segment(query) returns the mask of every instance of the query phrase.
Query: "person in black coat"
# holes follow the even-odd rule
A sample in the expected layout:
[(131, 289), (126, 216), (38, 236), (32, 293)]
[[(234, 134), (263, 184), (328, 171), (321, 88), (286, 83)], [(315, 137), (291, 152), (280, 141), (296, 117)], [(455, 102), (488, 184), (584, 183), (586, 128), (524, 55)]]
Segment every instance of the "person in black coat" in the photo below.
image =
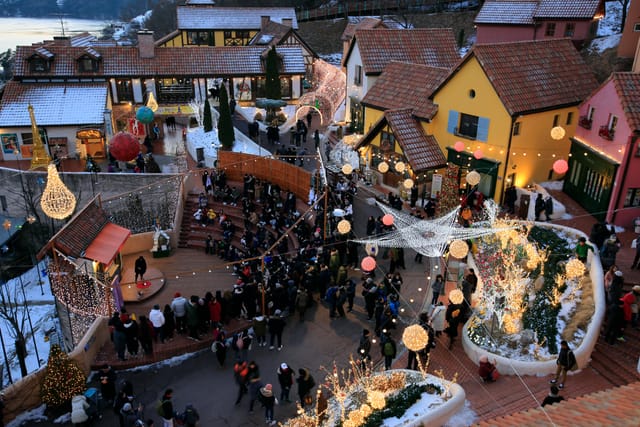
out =
[(448, 326), (445, 331), (449, 338), (449, 349), (452, 349), (455, 339), (458, 335), (458, 327), (460, 322), (462, 318), (462, 304), (455, 304), (449, 301), (445, 317), (448, 323)]
[(138, 281), (138, 277), (140, 277), (140, 280), (144, 281), (144, 275), (147, 269), (146, 259), (142, 256), (140, 256), (140, 257), (136, 259), (134, 267), (135, 277), (134, 281), (136, 282)]
[(545, 203), (542, 194), (538, 193), (535, 202), (534, 208), (535, 216), (535, 221), (539, 221), (540, 214), (545, 210)]
[(611, 303), (607, 309), (607, 325), (605, 331), (605, 341), (611, 345), (615, 344), (616, 338), (623, 336), (623, 329), (625, 325), (624, 315), (624, 311), (623, 309), (624, 303), (620, 298)]
[(270, 317), (268, 321), (268, 328), (270, 335), (270, 345), (269, 350), (273, 350), (276, 339), (277, 338), (278, 351), (282, 350), (282, 333), (284, 328), (286, 324), (285, 320), (281, 316), (281, 310), (276, 310), (273, 316)]

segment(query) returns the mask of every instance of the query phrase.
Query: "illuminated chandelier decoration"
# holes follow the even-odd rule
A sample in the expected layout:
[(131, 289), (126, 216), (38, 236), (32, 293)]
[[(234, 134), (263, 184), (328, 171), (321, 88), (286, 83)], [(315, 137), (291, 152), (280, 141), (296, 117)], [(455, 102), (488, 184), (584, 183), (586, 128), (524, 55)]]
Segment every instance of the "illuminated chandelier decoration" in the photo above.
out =
[(484, 201), (483, 220), (474, 222), (472, 227), (464, 228), (457, 223), (460, 206), (441, 217), (431, 220), (424, 220), (396, 210), (378, 202), (378, 207), (386, 214), (393, 215), (395, 229), (387, 233), (368, 238), (357, 239), (353, 241), (362, 244), (375, 243), (378, 247), (411, 248), (425, 256), (432, 257), (441, 257), (444, 253), (449, 242), (453, 240), (467, 240), (512, 229), (516, 226), (508, 225), (496, 227), (495, 224), (500, 207), (492, 200)]
[(47, 183), (40, 201), (43, 212), (49, 217), (60, 220), (64, 219), (73, 213), (76, 205), (76, 198), (68, 189), (61, 180), (54, 164), (48, 164), (48, 170)]

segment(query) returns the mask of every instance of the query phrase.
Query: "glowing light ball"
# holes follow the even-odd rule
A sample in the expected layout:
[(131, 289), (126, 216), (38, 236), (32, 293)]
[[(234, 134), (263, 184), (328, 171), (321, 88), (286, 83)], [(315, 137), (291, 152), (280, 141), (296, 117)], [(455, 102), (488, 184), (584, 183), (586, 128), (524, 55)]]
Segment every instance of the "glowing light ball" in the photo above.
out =
[(346, 234), (350, 232), (351, 230), (351, 224), (348, 220), (344, 219), (339, 222), (337, 226), (337, 229), (340, 234)]
[(484, 156), (484, 154), (482, 150), (481, 149), (477, 149), (473, 154), (474, 158), (478, 160), (482, 159)]
[(461, 259), (468, 255), (468, 244), (462, 240), (453, 240), (450, 245), (450, 254), (456, 258)]
[(376, 243), (366, 243), (365, 246), (365, 251), (367, 255), (373, 257), (377, 256), (378, 252), (378, 247)]
[(342, 173), (346, 175), (350, 175), (353, 171), (353, 167), (349, 164), (344, 164), (342, 168)]
[(476, 171), (470, 171), (466, 176), (466, 180), (469, 185), (474, 186), (478, 184), (480, 182), (481, 178), (480, 174)]
[(464, 150), (465, 146), (465, 144), (461, 141), (457, 141), (454, 145), (454, 149), (458, 152), (460, 152)]
[(414, 186), (414, 182), (412, 179), (408, 178), (404, 180), (403, 185), (406, 189), (410, 189)]
[(556, 126), (551, 129), (550, 134), (553, 140), (559, 140), (563, 139), (566, 133), (564, 128), (560, 126)]
[(386, 402), (385, 395), (383, 392), (376, 390), (370, 390), (367, 394), (367, 398), (371, 405), (372, 409), (382, 409), (386, 406)]
[(406, 167), (405, 163), (401, 161), (400, 161), (395, 164), (395, 169), (396, 171), (401, 173), (405, 171)]
[(148, 124), (152, 122), (154, 118), (154, 113), (152, 109), (148, 107), (144, 106), (138, 109), (136, 113), (136, 119), (140, 122), (144, 124)]
[(378, 164), (378, 171), (382, 173), (386, 173), (389, 169), (389, 167), (388, 163), (384, 162), (382, 162)]
[(394, 218), (392, 214), (386, 214), (382, 217), (382, 221), (385, 226), (389, 226), (393, 225), (394, 221)]
[(566, 274), (569, 279), (572, 279), (580, 277), (584, 274), (585, 266), (583, 262), (575, 258), (573, 258), (567, 262), (565, 268)]
[(567, 172), (569, 168), (568, 163), (565, 159), (561, 159), (556, 161), (553, 163), (553, 171), (559, 174), (563, 174)]
[(405, 346), (410, 350), (416, 352), (421, 350), (425, 348), (428, 343), (429, 338), (428, 334), (423, 327), (417, 324), (408, 326), (403, 332), (402, 339)]
[(116, 160), (127, 162), (135, 159), (140, 151), (140, 145), (138, 139), (132, 134), (124, 132), (118, 132), (111, 140), (109, 144), (109, 152)]
[(368, 272), (373, 271), (376, 267), (376, 261), (373, 257), (369, 256), (366, 256), (361, 262), (361, 267), (362, 271)]
[(461, 290), (459, 289), (453, 289), (449, 294), (449, 299), (452, 303), (457, 305), (462, 303), (464, 300), (464, 296)]

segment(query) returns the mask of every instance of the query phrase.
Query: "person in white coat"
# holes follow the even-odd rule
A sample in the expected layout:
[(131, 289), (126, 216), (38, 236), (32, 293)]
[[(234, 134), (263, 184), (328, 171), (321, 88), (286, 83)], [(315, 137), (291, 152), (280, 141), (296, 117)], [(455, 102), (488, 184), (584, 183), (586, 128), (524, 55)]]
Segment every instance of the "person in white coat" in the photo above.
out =
[(164, 334), (164, 329), (163, 327), (165, 323), (165, 318), (163, 313), (160, 309), (160, 307), (157, 303), (150, 312), (148, 317), (153, 326), (155, 334), (155, 339), (156, 343), (158, 340), (163, 344), (165, 339)]
[(89, 419), (87, 412), (87, 410), (90, 406), (85, 396), (83, 395), (77, 395), (72, 398), (72, 405), (71, 420), (75, 427), (76, 426), (84, 425)]
[(446, 308), (441, 301), (435, 306), (431, 316), (431, 325), (435, 332), (436, 336), (440, 336), (442, 332), (445, 328), (445, 322)]

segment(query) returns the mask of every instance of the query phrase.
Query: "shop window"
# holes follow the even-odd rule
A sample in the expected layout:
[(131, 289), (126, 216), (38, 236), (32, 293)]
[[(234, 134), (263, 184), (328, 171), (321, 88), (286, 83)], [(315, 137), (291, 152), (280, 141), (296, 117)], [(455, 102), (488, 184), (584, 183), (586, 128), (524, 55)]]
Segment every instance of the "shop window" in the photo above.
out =
[(132, 84), (130, 80), (116, 80), (116, 89), (117, 95), (119, 102), (133, 101), (133, 93)]
[(282, 77), (280, 78), (281, 88), (281, 95), (283, 99), (291, 98), (292, 94), (292, 90), (291, 79), (287, 77)]

